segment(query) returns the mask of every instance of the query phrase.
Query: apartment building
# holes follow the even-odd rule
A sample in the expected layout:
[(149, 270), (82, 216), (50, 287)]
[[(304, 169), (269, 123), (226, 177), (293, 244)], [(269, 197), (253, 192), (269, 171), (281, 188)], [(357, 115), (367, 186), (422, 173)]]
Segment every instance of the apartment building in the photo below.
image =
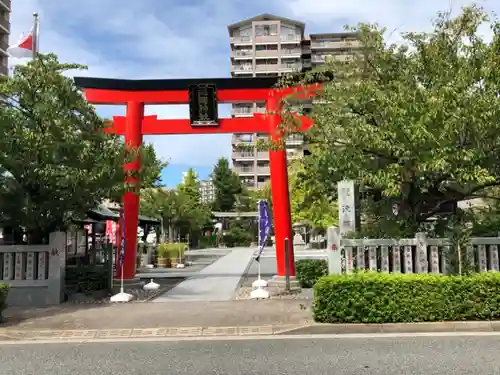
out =
[(311, 53), (311, 62), (313, 68), (325, 63), (328, 57), (343, 60), (347, 58), (352, 50), (361, 47), (354, 33), (343, 32), (341, 33), (311, 34), (309, 35), (307, 40)]
[(214, 201), (215, 199), (215, 188), (213, 182), (211, 178), (208, 178), (208, 179), (200, 181), (200, 187), (199, 189), (202, 203), (210, 203)]
[(8, 75), (8, 56), (7, 50), (9, 45), (10, 23), (11, 0), (0, 0), (0, 75)]
[[(215, 197), (215, 189), (212, 178), (209, 177), (208, 179), (202, 180), (199, 181), (199, 187), (200, 199), (202, 203), (209, 203), (214, 201)], [(182, 183), (185, 183), (186, 179), (188, 175), (188, 172), (182, 172)], [(195, 174), (197, 176), (198, 176), (196, 172)]]
[[(326, 56), (331, 55), (343, 57), (348, 51), (348, 43), (357, 41), (353, 33), (314, 34), (309, 36), (305, 34), (305, 23), (269, 14), (263, 14), (228, 26), (231, 50), (231, 77), (251, 77), (278, 76), (288, 73), (306, 70), (325, 62)], [(232, 153), (233, 169), (240, 177), (243, 184), (249, 188), (256, 189), (262, 188), (270, 178), (269, 155), (267, 151), (261, 151), (256, 147), (260, 140), (267, 140), (266, 134), (233, 134), (232, 139)], [(293, 135), (286, 138), (286, 147), (289, 160), (302, 157), (307, 150), (307, 145), (302, 135)], [(255, 112), (265, 112), (265, 103), (239, 103), (233, 105), (232, 112), (233, 117), (250, 117)]]

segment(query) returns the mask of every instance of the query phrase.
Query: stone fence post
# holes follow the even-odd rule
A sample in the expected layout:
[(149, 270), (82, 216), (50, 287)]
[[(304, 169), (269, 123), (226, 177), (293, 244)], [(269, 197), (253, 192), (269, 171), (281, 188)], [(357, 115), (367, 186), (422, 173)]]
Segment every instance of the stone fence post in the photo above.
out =
[(339, 227), (332, 226), (327, 228), (327, 241), (328, 263), (328, 270), (329, 274), (342, 274), (342, 258), (340, 242), (341, 237)]
[(422, 274), (428, 273), (429, 266), (428, 263), (428, 248), (426, 234), (421, 232), (415, 234), (416, 244), (416, 272)]
[(65, 274), (66, 258), (67, 236), (66, 232), (54, 232), (50, 234), (49, 241), (48, 279), (47, 304), (60, 304), (64, 299)]

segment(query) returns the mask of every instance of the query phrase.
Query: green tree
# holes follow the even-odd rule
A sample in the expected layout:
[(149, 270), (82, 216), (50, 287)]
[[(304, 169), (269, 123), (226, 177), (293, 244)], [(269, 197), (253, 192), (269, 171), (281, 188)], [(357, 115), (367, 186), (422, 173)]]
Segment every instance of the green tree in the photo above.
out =
[(168, 233), (168, 239), (171, 241), (175, 240), (178, 235), (184, 238), (189, 234), (192, 239), (196, 239), (204, 229), (211, 225), (211, 214), (210, 207), (202, 203), (199, 190), (199, 184), (197, 176), (193, 169), (189, 169), (182, 183), (178, 185), (176, 189), (169, 190), (158, 188), (143, 189), (141, 196), (141, 212), (146, 215), (156, 218), (161, 218), (163, 222), (165, 232)]
[(191, 167), (187, 172), (182, 183), (178, 186), (178, 190), (188, 196), (192, 200), (193, 204), (199, 203), (201, 201), (200, 186), (199, 180), (197, 174)]
[(69, 70), (84, 69), (81, 65), (60, 63), (55, 55), (42, 55), (37, 59), (24, 66), (17, 66), (12, 76), (0, 77), (0, 90), (2, 97), (0, 104), (0, 181), (0, 218), (2, 227), (17, 233), (27, 232), (30, 243), (36, 243), (47, 239), (47, 234), (52, 231), (65, 228), (71, 217), (83, 217), (88, 210), (97, 206), (123, 179), (121, 168), (117, 168), (125, 158), (119, 137), (104, 134), (104, 122), (98, 117), (93, 106), (86, 101), (71, 79), (63, 74)]
[(330, 198), (324, 195), (318, 195), (314, 188), (315, 181), (308, 178), (303, 160), (296, 160), (289, 166), (289, 182), (292, 223), (306, 223), (310, 225), (315, 229), (325, 229), (329, 226), (338, 225), (338, 209), (337, 202)]
[(233, 172), (230, 168), (228, 159), (224, 158), (220, 158), (214, 168), (212, 174), (212, 178), (215, 190), (215, 199), (213, 203), (213, 208), (215, 211), (228, 212), (234, 208), (237, 196), (242, 193), (243, 189), (238, 175)]
[[(141, 170), (139, 174), (140, 180), (141, 189), (158, 188), (162, 187), (161, 178), (161, 171), (168, 166), (168, 163), (157, 157), (153, 144), (144, 144), (139, 150), (141, 157)], [(110, 195), (110, 199), (115, 202), (120, 203), (126, 188), (123, 182), (119, 182), (114, 187)], [(123, 143), (121, 147), (126, 147)], [(118, 168), (123, 167), (120, 164)]]
[(161, 219), (163, 227), (161, 229), (168, 239), (172, 242), (175, 236), (174, 233), (178, 219), (178, 215), (177, 210), (179, 205), (177, 195), (175, 190), (169, 190), (161, 188), (150, 188), (141, 190), (140, 205), (140, 212), (144, 215), (157, 219)]
[[(500, 100), (498, 95), (500, 88), (499, 64), (500, 60), (500, 22), (491, 18), (480, 8), (474, 6), (463, 9), (458, 17), (452, 19), (448, 13), (440, 13), (434, 23), (434, 29), (428, 33), (405, 33), (402, 43), (389, 45), (383, 39), (385, 30), (369, 25), (360, 25), (352, 30), (356, 32), (363, 47), (352, 51), (352, 58), (346, 61), (332, 60), (319, 72), (306, 74), (298, 83), (306, 84), (321, 78), (326, 79), (321, 103), (313, 106), (314, 125), (307, 135), (311, 140), (313, 157), (306, 162), (310, 177), (317, 181), (316, 189), (328, 196), (335, 195), (336, 182), (344, 178), (352, 178), (359, 182), (361, 189), (385, 208), (377, 214), (395, 218), (398, 227), (414, 231), (424, 221), (438, 214), (446, 207), (459, 201), (483, 195), (489, 188), (500, 184), (500, 165), (498, 155), (500, 147)], [(477, 29), (486, 22), (490, 25), (492, 36), (491, 41), (486, 40)], [(288, 128), (294, 129), (289, 115), (285, 113)], [(282, 83), (286, 85), (297, 82), (297, 76)]]
[(190, 238), (194, 240), (198, 238), (202, 231), (206, 228), (211, 226), (211, 211), (209, 205), (205, 204), (201, 202), (200, 185), (198, 177), (195, 171), (191, 167), (188, 171), (184, 179), (183, 183), (178, 186), (176, 195), (177, 197), (177, 214), (178, 216), (176, 224), (182, 236), (185, 236), (189, 234)]

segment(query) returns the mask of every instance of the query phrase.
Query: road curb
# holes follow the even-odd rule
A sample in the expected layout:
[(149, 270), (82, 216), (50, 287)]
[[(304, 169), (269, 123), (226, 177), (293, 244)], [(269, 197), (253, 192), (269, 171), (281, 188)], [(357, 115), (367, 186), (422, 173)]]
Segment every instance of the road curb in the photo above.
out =
[(394, 323), (372, 324), (335, 324), (315, 323), (305, 326), (295, 328), (291, 328), (279, 334), (294, 335), (350, 334), (372, 334), (395, 333), (413, 333), (454, 332), (500, 332), (500, 321), (460, 321), (458, 322), (434, 322), (412, 323)]
[(226, 337), (245, 336), (266, 336), (283, 334), (289, 330), (295, 328), (302, 328), (304, 325), (270, 325), (268, 326), (255, 326), (207, 327), (172, 327), (150, 328), (102, 329), (57, 330), (42, 329), (38, 330), (17, 330), (6, 328), (0, 329), (0, 340), (12, 341), (22, 341), (55, 340), (59, 339), (68, 341), (75, 340), (86, 340), (97, 341), (100, 339), (120, 339), (159, 338), (194, 337), (211, 337), (222, 336)]
[(87, 340), (94, 341), (114, 339), (133, 339), (160, 338), (217, 337), (266, 336), (320, 335), (393, 334), (404, 334), (421, 333), (500, 332), (500, 321), (464, 321), (460, 322), (403, 323), (369, 324), (330, 324), (314, 323), (298, 325), (287, 325), (212, 327), (171, 327), (149, 328), (54, 330), (43, 329), (37, 330), (16, 330), (8, 328), (0, 328), (0, 340), (13, 341), (63, 340), (67, 341), (76, 340)]

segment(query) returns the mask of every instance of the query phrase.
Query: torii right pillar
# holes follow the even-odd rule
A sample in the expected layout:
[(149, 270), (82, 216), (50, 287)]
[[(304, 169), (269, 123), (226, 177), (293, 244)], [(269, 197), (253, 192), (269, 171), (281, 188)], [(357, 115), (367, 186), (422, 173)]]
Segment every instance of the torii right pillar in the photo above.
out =
[[(277, 270), (277, 274), (273, 281), (281, 284), (285, 280), (288, 262), (288, 272), (294, 287), (295, 269), (291, 217), (288, 180), (287, 160), (286, 149), (282, 148), (284, 134), (280, 127), (281, 118), (280, 114), (281, 104), (281, 97), (278, 92), (272, 91), (266, 103), (266, 108), (271, 138), (274, 143), (281, 146), (270, 150), (270, 161), (271, 183), (273, 211), (276, 253)], [(285, 241), (288, 247), (288, 252), (285, 251)]]

